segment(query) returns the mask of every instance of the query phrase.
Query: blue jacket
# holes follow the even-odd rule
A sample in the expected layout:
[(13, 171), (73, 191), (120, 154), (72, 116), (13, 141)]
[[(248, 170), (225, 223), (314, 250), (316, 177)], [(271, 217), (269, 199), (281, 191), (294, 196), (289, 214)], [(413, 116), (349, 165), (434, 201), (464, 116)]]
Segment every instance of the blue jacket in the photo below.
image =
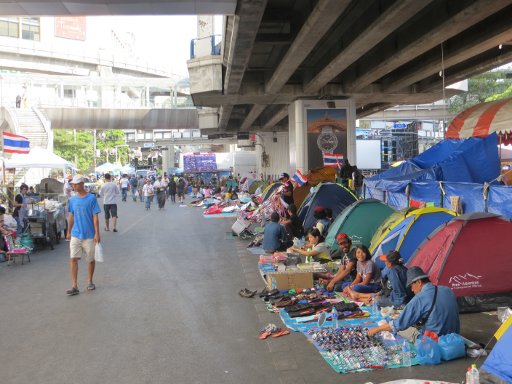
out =
[(401, 265), (397, 265), (389, 270), (387, 274), (388, 280), (391, 290), (390, 295), (390, 299), (393, 305), (397, 307), (408, 303), (412, 296), (412, 292), (406, 287), (407, 273), (407, 268)]
[(264, 250), (273, 251), (278, 250), (281, 246), (285, 238), (285, 231), (283, 226), (278, 223), (270, 222), (264, 226), (264, 236), (262, 246)]
[[(436, 302), (427, 322), (423, 327), (422, 331), (428, 330), (437, 333), (439, 336), (451, 333), (459, 333), (460, 329), (459, 311), (455, 295), (449, 287), (439, 285)], [(415, 325), (424, 318), (431, 306), (433, 301), (435, 287), (432, 283), (427, 283), (418, 294), (414, 296), (411, 300), (405, 307), (399, 318), (391, 321), (390, 326), (395, 332), (404, 330)]]

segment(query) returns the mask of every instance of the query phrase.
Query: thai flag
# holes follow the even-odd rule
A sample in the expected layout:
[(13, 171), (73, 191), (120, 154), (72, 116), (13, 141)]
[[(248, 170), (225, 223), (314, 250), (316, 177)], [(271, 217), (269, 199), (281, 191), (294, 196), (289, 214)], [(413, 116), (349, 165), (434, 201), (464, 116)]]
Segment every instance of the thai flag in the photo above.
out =
[(336, 167), (340, 168), (341, 166), (342, 160), (344, 159), (344, 155), (342, 154), (337, 154), (327, 153), (323, 152), (323, 158), (324, 166), (329, 167)]
[(11, 133), (3, 132), (3, 153), (13, 153), (28, 154), (30, 151), (30, 143), (29, 139), (23, 136), (17, 135)]
[(301, 170), (297, 170), (295, 174), (293, 175), (292, 180), (295, 183), (299, 186), (302, 186), (307, 183), (308, 179), (299, 171)]

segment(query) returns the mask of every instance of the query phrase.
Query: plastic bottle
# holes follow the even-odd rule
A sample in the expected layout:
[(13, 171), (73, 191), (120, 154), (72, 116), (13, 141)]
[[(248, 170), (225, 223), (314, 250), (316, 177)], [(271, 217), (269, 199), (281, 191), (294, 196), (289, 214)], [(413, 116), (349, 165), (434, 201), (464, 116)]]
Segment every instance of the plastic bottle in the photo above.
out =
[(332, 325), (333, 329), (339, 328), (338, 327), (338, 314), (337, 310), (335, 306), (333, 306), (331, 312)]
[(472, 364), (471, 371), (472, 380), (472, 384), (480, 384), (479, 379), (479, 371), (476, 365), (477, 364)]
[(471, 367), (469, 367), (467, 368), (465, 384), (473, 384), (473, 379), (472, 374)]
[(372, 298), (372, 316), (374, 316), (378, 315), (379, 312), (377, 302), (376, 295), (374, 294), (373, 293)]
[(410, 367), (411, 365), (411, 358), (410, 349), (408, 341), (405, 340), (403, 343), (402, 348), (402, 365), (405, 367)]

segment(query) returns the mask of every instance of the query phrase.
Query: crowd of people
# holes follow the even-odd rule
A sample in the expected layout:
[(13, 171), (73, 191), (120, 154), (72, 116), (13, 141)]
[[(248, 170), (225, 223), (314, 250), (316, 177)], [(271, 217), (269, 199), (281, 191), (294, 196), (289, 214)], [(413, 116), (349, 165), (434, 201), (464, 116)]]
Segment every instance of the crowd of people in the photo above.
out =
[[(433, 285), (426, 274), (417, 266), (408, 270), (402, 261), (400, 252), (393, 250), (379, 257), (386, 265), (382, 271), (373, 260), (367, 245), (361, 244), (354, 246), (349, 236), (343, 232), (336, 235), (337, 247), (331, 250), (325, 243), (325, 237), (333, 221), (332, 212), (329, 208), (317, 206), (309, 209), (314, 209), (315, 224), (310, 228), (303, 228), (297, 214), (297, 209), (293, 202), (293, 186), (287, 173), (282, 173), (279, 178), (283, 185), (280, 194), (281, 201), (286, 207), (285, 215), (280, 215), (277, 211), (271, 214), (269, 223), (265, 225), (262, 246), (266, 253), (286, 251), (290, 254), (298, 254), (305, 263), (314, 262), (326, 264), (333, 268), (333, 272), (314, 274), (317, 284), (323, 286), (329, 291), (336, 291), (355, 301), (370, 303), (374, 303), (379, 307), (391, 307), (402, 312), (399, 317), (378, 327), (368, 330), (371, 336), (383, 331), (394, 331), (413, 342), (420, 334), (428, 334), (435, 337), (451, 333), (458, 333), (460, 326), (457, 302), (451, 288)], [(299, 245), (303, 236), (303, 246)]]

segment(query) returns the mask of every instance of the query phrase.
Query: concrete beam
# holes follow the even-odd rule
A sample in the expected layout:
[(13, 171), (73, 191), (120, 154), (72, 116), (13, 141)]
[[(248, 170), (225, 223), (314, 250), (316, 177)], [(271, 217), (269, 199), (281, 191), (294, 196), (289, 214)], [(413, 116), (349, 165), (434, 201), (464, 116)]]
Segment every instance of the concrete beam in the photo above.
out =
[(263, 131), (270, 131), (275, 126), (288, 115), (288, 105), (284, 107), (275, 114), (270, 120), (265, 123), (261, 129)]
[(504, 8), (512, 3), (510, 0), (478, 0), (449, 18), (439, 25), (408, 44), (395, 52), (388, 58), (384, 60), (354, 80), (347, 88), (352, 91), (356, 91), (360, 90), (396, 69), (416, 57), (439, 45), (445, 41), (458, 34)]
[(318, 91), (318, 90), (360, 58), (381, 41), (402, 25), (405, 21), (409, 19), (434, 0), (402, 0), (396, 2), (391, 6), (358, 36), (346, 46), (346, 48), (339, 54), (314, 77), (304, 88), (305, 93), (310, 93)]
[(390, 85), (384, 87), (384, 92), (395, 92), (422, 80), (440, 71), (444, 68), (446, 70), (458, 64), (469, 60), (476, 55), (496, 47), (512, 38), (512, 30), (510, 27), (510, 21), (512, 18), (512, 9), (508, 9), (510, 16), (496, 20), (492, 20), (493, 28), (479, 28), (472, 33), (464, 37), (466, 41), (464, 45), (462, 42), (451, 44), (455, 49), (449, 51), (447, 46), (443, 47), (445, 48), (443, 60), (441, 60), (441, 55), (434, 57), (427, 61), (422, 61), (421, 65), (410, 68), (406, 71), (402, 71), (386, 80)]
[[(225, 53), (228, 59), (228, 65), (225, 76), (224, 89), (224, 94), (231, 95), (238, 93), (245, 72), (251, 55), (256, 35), (258, 31), (267, 2), (267, 0), (238, 0), (238, 2), (232, 29), (231, 39), (229, 47), (229, 52)], [(229, 115), (224, 115), (231, 111), (227, 108), (221, 115), (219, 123), (219, 128), (225, 128), (229, 120)]]

